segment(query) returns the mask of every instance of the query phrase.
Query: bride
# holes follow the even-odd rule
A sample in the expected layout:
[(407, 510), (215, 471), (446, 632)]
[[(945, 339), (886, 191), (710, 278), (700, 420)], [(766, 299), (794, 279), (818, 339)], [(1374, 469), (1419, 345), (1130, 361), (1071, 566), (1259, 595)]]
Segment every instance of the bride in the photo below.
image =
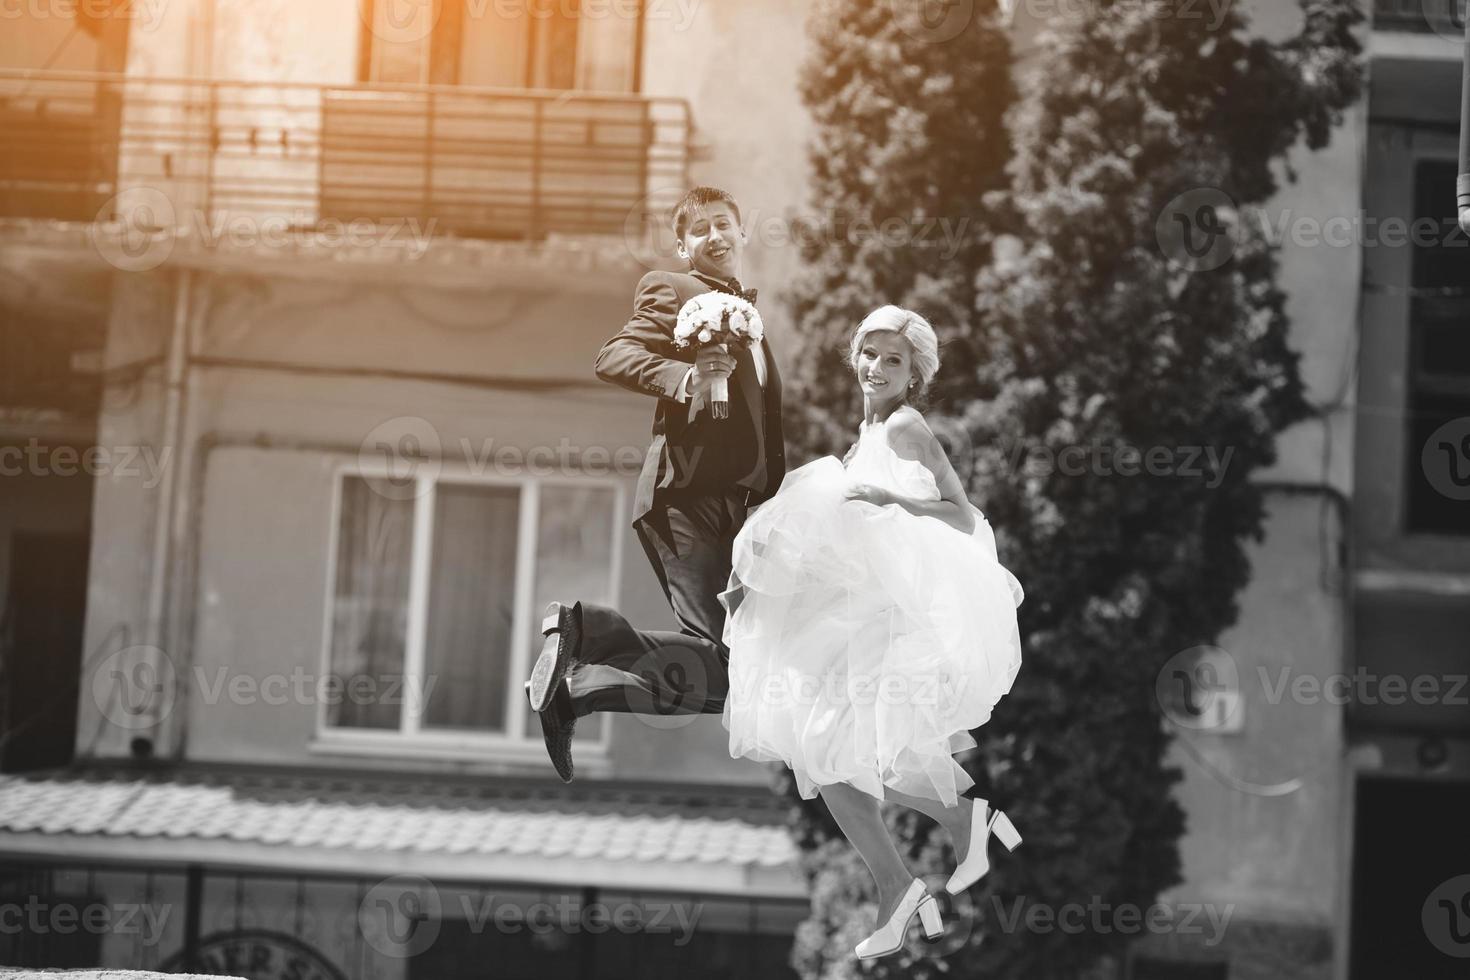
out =
[(998, 562), (990, 526), (969, 501), (942, 447), (910, 399), (932, 380), (939, 362), (936, 333), (918, 313), (887, 305), (867, 315), (851, 340), (850, 363), (865, 400), (858, 442), (845, 462), (826, 456), (787, 474), (778, 494), (751, 514), (735, 542), (724, 638), (729, 650), (730, 689), (723, 716), (733, 756), (789, 765), (804, 799), (820, 794), (839, 826), (870, 869), (878, 890), (878, 929), (854, 950), (864, 960), (899, 951), (915, 914), (931, 939), (943, 932), (937, 903), (903, 863), (882, 819), (880, 801), (899, 803), (932, 817), (950, 833), (959, 863), (946, 888), (957, 895), (988, 872), (986, 845), (991, 832), (1012, 851), (1021, 840), (1007, 816), (961, 794), (975, 784), (951, 755), (976, 744), (969, 732), (987, 722), (996, 703), (1010, 689), (1021, 661), (1015, 609), (1022, 597), (1021, 585)]

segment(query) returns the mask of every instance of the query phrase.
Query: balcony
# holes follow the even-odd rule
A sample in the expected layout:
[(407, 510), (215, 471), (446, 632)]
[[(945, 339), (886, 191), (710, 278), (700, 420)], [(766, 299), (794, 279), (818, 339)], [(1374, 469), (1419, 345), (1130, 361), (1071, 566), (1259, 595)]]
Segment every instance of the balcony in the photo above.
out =
[(328, 85), (157, 78), (81, 73), (0, 71), (0, 216), (85, 221), (119, 219), (165, 222), (163, 215), (119, 215), (114, 198), (122, 191), (143, 189), (179, 223), (196, 222), (205, 228), (240, 217), (284, 221), (292, 228), (321, 227), (325, 222), (390, 224), (416, 220), (425, 231), (466, 237), (537, 240), (553, 235), (614, 235), (642, 223), (654, 202), (662, 203), (688, 183), (692, 123), (684, 100), (590, 93), (397, 85)]
[(1467, 0), (1373, 0), (1373, 26), (1375, 30), (1414, 33), (1432, 33), (1463, 37), (1467, 4)]

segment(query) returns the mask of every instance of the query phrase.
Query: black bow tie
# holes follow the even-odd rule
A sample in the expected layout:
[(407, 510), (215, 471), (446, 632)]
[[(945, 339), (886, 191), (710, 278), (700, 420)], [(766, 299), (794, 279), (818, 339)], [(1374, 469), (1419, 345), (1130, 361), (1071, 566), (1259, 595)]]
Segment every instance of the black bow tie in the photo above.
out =
[(726, 292), (737, 296), (752, 304), (757, 303), (758, 288), (744, 289), (738, 279), (731, 279), (726, 283), (722, 283), (711, 277), (702, 277), (709, 283), (715, 286), (716, 290)]

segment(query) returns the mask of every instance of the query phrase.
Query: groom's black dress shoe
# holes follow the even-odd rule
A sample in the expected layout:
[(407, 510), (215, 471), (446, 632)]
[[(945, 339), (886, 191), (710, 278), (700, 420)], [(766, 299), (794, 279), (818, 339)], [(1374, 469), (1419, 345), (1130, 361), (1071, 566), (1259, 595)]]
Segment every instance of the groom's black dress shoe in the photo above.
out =
[(581, 641), (581, 612), (580, 603), (568, 606), (558, 602), (551, 602), (544, 613), (542, 633), (545, 638), (542, 650), (535, 664), (526, 688), (532, 709), (538, 712), (545, 711), (555, 691), (560, 687), (568, 671), (579, 660)]
[(548, 754), (559, 777), (565, 782), (570, 783), (573, 777), (573, 763), (571, 755), (571, 744), (575, 729), (576, 720), (568, 690), (564, 683), (560, 683), (554, 688), (548, 706), (538, 713)]

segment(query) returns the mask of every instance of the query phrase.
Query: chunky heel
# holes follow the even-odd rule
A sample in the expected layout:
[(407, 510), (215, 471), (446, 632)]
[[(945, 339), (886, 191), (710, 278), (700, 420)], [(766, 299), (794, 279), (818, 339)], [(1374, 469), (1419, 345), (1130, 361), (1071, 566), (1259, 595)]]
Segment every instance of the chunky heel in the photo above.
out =
[(998, 841), (1010, 852), (1014, 852), (1022, 840), (1021, 836), (1010, 819), (1005, 813), (997, 811), (992, 824), (992, 832)]
[(525, 689), (532, 710), (538, 712), (545, 711), (571, 668), (579, 660), (581, 639), (580, 628), (580, 606), (569, 606), (553, 601), (546, 607), (542, 625), (543, 644)]
[(859, 959), (867, 960), (894, 954), (903, 948), (908, 927), (916, 914), (920, 917), (925, 934), (931, 939), (938, 937), (943, 932), (942, 922), (937, 905), (920, 880), (914, 879), (900, 902), (888, 920), (880, 925), (876, 931), (857, 945), (854, 951)]
[(927, 897), (918, 907), (918, 910), (923, 930), (926, 937), (931, 940), (938, 939), (943, 933), (943, 924), (941, 914), (937, 902), (931, 897)]

